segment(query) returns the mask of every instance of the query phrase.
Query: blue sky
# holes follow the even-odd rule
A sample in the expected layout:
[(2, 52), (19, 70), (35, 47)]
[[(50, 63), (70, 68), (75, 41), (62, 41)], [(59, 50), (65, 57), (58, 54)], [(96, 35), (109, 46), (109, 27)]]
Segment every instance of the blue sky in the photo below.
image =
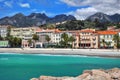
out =
[(52, 16), (59, 14), (65, 14), (71, 11), (75, 11), (76, 9), (81, 7), (82, 6), (78, 7), (75, 7), (69, 6), (62, 2), (58, 0), (0, 0), (1, 1), (0, 4), (0, 17), (3, 17), (7, 15), (7, 16), (11, 16), (12, 15), (20, 12), (26, 15), (30, 15), (29, 14), (34, 12), (39, 13), (37, 12), (45, 13), (49, 16), (51, 17)]
[(11, 16), (17, 13), (22, 13), (26, 15), (28, 15), (32, 13), (45, 13), (50, 17), (52, 17), (59, 14), (65, 14), (69, 15), (69, 14), (74, 16), (78, 19), (84, 19), (89, 16), (97, 12), (103, 12), (107, 14), (111, 14), (110, 15), (117, 13), (120, 13), (120, 0), (103, 0), (105, 1), (101, 0), (0, 0), (0, 18), (7, 16)]

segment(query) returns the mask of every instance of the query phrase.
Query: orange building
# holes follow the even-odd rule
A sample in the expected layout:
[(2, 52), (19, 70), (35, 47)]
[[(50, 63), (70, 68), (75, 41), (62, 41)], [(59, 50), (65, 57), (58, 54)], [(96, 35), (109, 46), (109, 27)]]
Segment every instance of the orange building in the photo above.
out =
[(95, 30), (96, 29), (83, 29), (85, 30), (81, 30), (80, 33), (80, 43), (79, 44), (80, 48), (98, 48), (98, 35)]

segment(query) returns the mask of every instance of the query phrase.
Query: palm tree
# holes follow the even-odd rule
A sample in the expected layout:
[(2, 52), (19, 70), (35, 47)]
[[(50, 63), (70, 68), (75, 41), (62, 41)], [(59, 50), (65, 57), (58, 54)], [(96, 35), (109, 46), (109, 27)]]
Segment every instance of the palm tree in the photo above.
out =
[(49, 45), (49, 41), (52, 39), (47, 35), (46, 34), (45, 39), (48, 43)]
[(107, 47), (110, 48), (111, 42), (106, 42)]
[(63, 45), (67, 48), (69, 40), (68, 34), (64, 33), (61, 35), (61, 39), (63, 39), (61, 41), (62, 45)]
[(40, 39), (39, 38), (37, 34), (33, 34), (33, 35), (32, 39), (36, 41)]
[(113, 39), (115, 43), (115, 47), (118, 48), (119, 48), (119, 44), (120, 38), (118, 34), (114, 35)]
[(14, 37), (12, 36), (11, 36), (7, 37), (7, 38), (9, 42), (10, 47), (13, 47), (14, 45)]
[(4, 40), (3, 39), (0, 34), (0, 40)]
[(30, 47), (32, 43), (32, 39), (30, 39), (28, 40), (29, 46)]
[(75, 41), (75, 38), (72, 36), (69, 37), (69, 42), (71, 42), (72, 44), (72, 49), (73, 47), (73, 42)]
[(101, 43), (103, 44), (103, 48), (105, 48), (105, 45), (106, 43), (104, 39), (103, 38)]

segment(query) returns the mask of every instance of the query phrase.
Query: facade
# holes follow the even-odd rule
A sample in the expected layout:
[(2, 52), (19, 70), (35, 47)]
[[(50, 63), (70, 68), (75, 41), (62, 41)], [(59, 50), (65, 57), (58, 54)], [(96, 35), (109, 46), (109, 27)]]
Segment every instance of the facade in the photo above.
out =
[(80, 45), (79, 43), (80, 48), (98, 48), (98, 35), (95, 30), (96, 29), (83, 29), (85, 30), (81, 30), (80, 33)]
[(9, 42), (7, 41), (0, 41), (0, 48), (4, 48), (9, 47)]
[(79, 31), (76, 31), (73, 35), (73, 37), (75, 38), (75, 42), (74, 40), (72, 47), (73, 45), (73, 48), (79, 48), (79, 44), (80, 38)]
[(50, 39), (50, 43), (59, 43), (59, 42), (61, 39), (61, 31), (57, 29), (45, 29), (47, 30), (42, 29), (38, 29), (36, 32), (36, 33), (39, 37), (39, 41), (43, 43), (47, 43), (46, 39), (45, 38), (47, 34), (51, 40)]
[(36, 28), (37, 27), (30, 27), (26, 28), (11, 28), (11, 32), (10, 35), (12, 35), (14, 37), (18, 37), (22, 39), (27, 40), (32, 39), (32, 35), (35, 34)]
[(36, 27), (30, 27), (26, 28), (11, 28), (11, 32), (10, 35), (14, 36), (12, 37), (17, 37), (22, 39), (22, 45), (20, 46), (25, 47), (30, 47), (28, 40), (32, 39), (33, 34), (37, 33), (36, 32)]
[(9, 26), (1, 25), (0, 26), (0, 36), (4, 38), (5, 37), (7, 36), (7, 27)]
[[(115, 43), (113, 40), (114, 35), (118, 34), (117, 33), (116, 31), (108, 30), (104, 31), (98, 31), (99, 37), (99, 43), (100, 43), (99, 47), (101, 48), (106, 47), (104, 48), (110, 47), (108, 48), (113, 48)], [(104, 41), (104, 42), (103, 43), (103, 41)]]
[(52, 44), (53, 43), (59, 43), (61, 40), (61, 35), (62, 33), (58, 31), (59, 32), (55, 31), (53, 34)]
[(72, 36), (73, 36), (75, 40), (72, 45), (73, 48), (79, 48), (79, 43), (80, 39), (79, 41), (80, 37), (79, 34), (80, 30), (75, 30), (71, 31), (63, 31), (62, 35), (64, 33), (66, 33), (69, 37)]

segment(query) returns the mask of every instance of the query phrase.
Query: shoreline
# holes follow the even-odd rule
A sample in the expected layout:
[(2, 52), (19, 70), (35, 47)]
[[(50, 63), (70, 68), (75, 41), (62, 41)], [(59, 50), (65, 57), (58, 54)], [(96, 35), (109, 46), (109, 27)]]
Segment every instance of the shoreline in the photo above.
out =
[(74, 55), (89, 56), (94, 56), (103, 57), (107, 57), (120, 58), (120, 50), (116, 49), (65, 49), (61, 48), (63, 49), (51, 48), (23, 48), (25, 49), (19, 48), (0, 48), (0, 53), (17, 53), (22, 54), (20, 53), (25, 54), (43, 54), (58, 55)]

